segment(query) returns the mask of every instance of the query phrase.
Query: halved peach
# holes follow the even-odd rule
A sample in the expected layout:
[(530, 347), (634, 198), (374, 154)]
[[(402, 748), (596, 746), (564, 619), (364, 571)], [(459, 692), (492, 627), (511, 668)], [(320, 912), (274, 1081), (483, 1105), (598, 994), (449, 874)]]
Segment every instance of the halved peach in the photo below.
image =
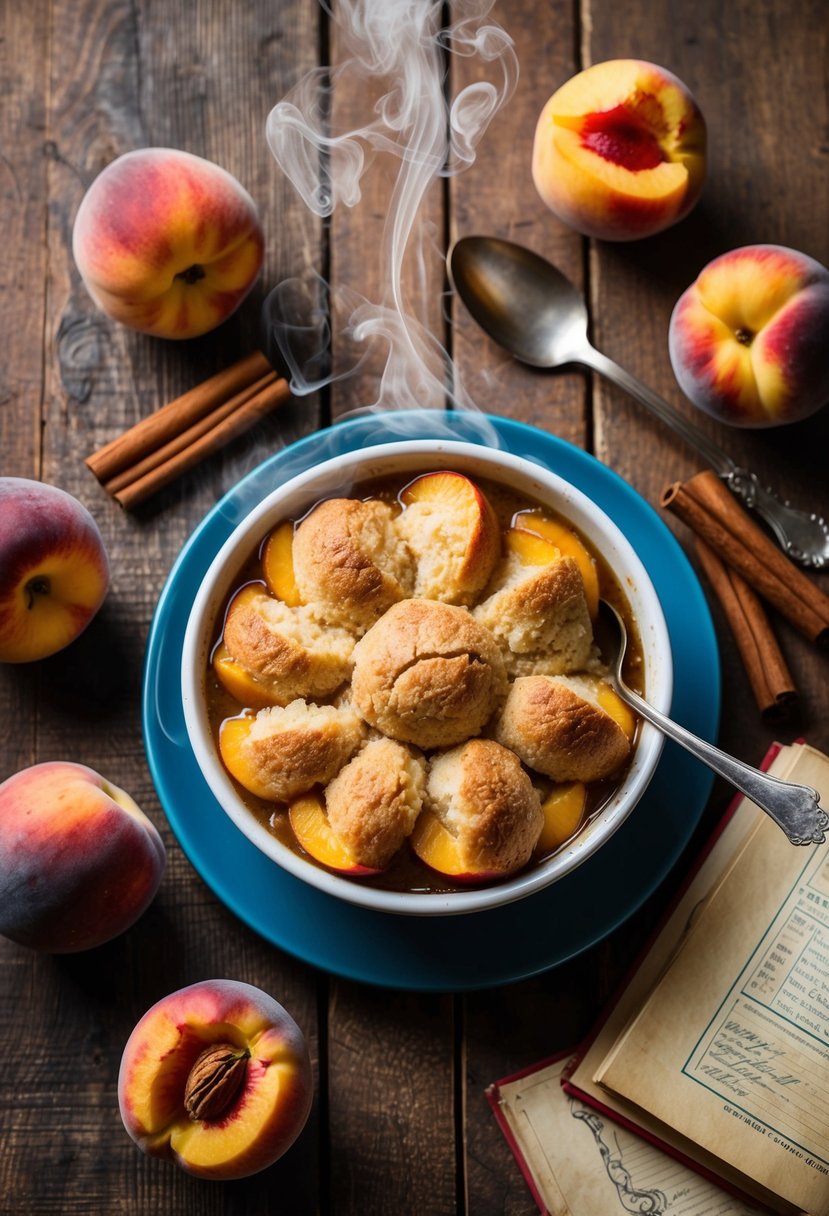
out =
[(706, 136), (704, 118), (686, 86), (668, 70), (642, 60), (619, 59), (593, 65), (567, 80), (548, 101), (539, 118), (533, 145), (532, 177), (543, 200), (560, 219), (586, 235), (605, 240), (629, 240), (650, 236), (683, 218), (697, 202), (704, 181)]
[(293, 801), (289, 808), (289, 821), (299, 844), (313, 859), (331, 869), (354, 876), (363, 876), (379, 873), (378, 869), (361, 865), (345, 844), (334, 832), (329, 822), (322, 802), (317, 794), (311, 793)]
[(287, 1151), (304, 1126), (311, 1107), (313, 1087), (309, 1053), (299, 1026), (281, 1005), (261, 990), (237, 981), (218, 979), (199, 982), (166, 996), (145, 1013), (133, 1031), (124, 1050), (118, 1080), (118, 1104), (127, 1133), (145, 1153), (171, 1158), (188, 1173), (216, 1180), (243, 1178), (267, 1167)]
[(212, 663), (214, 672), (225, 689), (244, 706), (254, 708), (264, 708), (274, 703), (273, 697), (268, 690), (257, 678), (254, 674), (235, 660), (224, 644), (220, 643), (213, 652)]
[(544, 816), (544, 823), (536, 848), (536, 853), (548, 853), (559, 847), (574, 835), (583, 822), (587, 798), (585, 785), (581, 782), (569, 782), (555, 785), (542, 804), (541, 808)]
[(408, 484), (398, 497), (405, 510), (398, 520), (398, 527), (417, 561), (415, 596), (458, 604), (470, 603), (487, 583), (500, 554), (500, 530), (497, 517), (489, 501), (477, 485), (462, 474), (447, 469), (421, 475)]
[(536, 510), (531, 509), (519, 512), (513, 517), (511, 531), (515, 530), (520, 533), (528, 533), (541, 538), (557, 548), (563, 554), (573, 557), (578, 564), (584, 584), (586, 597), (591, 619), (595, 619), (598, 611), (599, 591), (598, 573), (595, 560), (575, 532), (562, 523), (551, 519)]
[(289, 607), (298, 607), (302, 602), (295, 579), (293, 560), (293, 543), (294, 527), (292, 521), (286, 520), (279, 524), (270, 534), (265, 544), (262, 555), (262, 565), (266, 583), (272, 593)]
[(416, 855), (430, 868), (451, 878), (456, 882), (477, 884), (499, 878), (504, 876), (493, 872), (471, 872), (462, 857), (458, 842), (432, 811), (424, 810), (419, 816), (409, 839)]

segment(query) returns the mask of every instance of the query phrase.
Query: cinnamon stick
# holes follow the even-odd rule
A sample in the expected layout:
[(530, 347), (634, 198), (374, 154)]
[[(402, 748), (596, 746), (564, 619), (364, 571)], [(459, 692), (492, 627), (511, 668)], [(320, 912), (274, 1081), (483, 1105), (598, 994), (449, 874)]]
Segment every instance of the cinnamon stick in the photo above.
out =
[(120, 473), (104, 482), (104, 488), (113, 495), (179, 453), (249, 401), (277, 379), (276, 374), (272, 369), (268, 374), (257, 380), (168, 441), (150, 453), (136, 464), (132, 464)]
[(696, 537), (695, 549), (704, 572), (724, 611), (762, 717), (768, 721), (778, 720), (787, 716), (799, 696), (768, 617), (757, 595), (738, 573), (726, 565), (704, 541)]
[(684, 482), (673, 483), (663, 491), (661, 504), (680, 518), (717, 553), (724, 562), (735, 569), (752, 588), (811, 640), (821, 645), (829, 644), (829, 598), (796, 566), (783, 553), (751, 519), (717, 476), (709, 469)]
[(287, 400), (290, 395), (290, 387), (285, 379), (279, 378), (271, 381), (254, 396), (167, 459), (114, 493), (115, 499), (126, 509), (130, 509), (168, 484), (252, 426), (267, 413)]
[(161, 408), (86, 458), (85, 463), (100, 482), (104, 483), (129, 468), (250, 385), (273, 370), (265, 355), (257, 351), (236, 362), (230, 367), (216, 374)]

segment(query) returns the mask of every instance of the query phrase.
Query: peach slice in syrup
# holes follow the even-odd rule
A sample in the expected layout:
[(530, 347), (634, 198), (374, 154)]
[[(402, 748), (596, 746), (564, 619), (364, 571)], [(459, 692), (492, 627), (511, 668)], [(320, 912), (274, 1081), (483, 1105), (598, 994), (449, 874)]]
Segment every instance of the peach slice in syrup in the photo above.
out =
[(559, 549), (561, 553), (572, 557), (577, 561), (583, 579), (590, 618), (595, 619), (598, 611), (599, 591), (598, 574), (595, 561), (577, 535), (565, 525), (550, 519), (536, 511), (529, 510), (517, 513), (512, 522), (512, 528), (521, 532), (527, 532), (544, 539)]
[(542, 803), (544, 821), (539, 839), (536, 845), (535, 853), (548, 853), (558, 848), (574, 835), (583, 822), (586, 805), (586, 788), (582, 782), (569, 782), (555, 785), (550, 793)]
[(221, 726), (219, 734), (219, 752), (224, 765), (233, 777), (249, 791), (259, 797), (272, 800), (271, 791), (259, 781), (249, 761), (246, 746), (249, 735), (255, 721), (255, 716), (246, 713), (239, 716), (226, 719)]
[(600, 707), (615, 720), (630, 741), (632, 740), (636, 726), (636, 716), (626, 703), (622, 701), (614, 689), (604, 681), (599, 681), (596, 690), (596, 698)]
[(255, 675), (233, 658), (224, 643), (220, 643), (214, 650), (212, 661), (213, 670), (223, 687), (243, 706), (253, 708), (264, 708), (274, 704), (274, 699), (267, 688), (257, 679)]
[(299, 844), (313, 859), (331, 869), (354, 876), (363, 876), (380, 873), (379, 869), (365, 866), (358, 862), (346, 845), (334, 832), (327, 818), (323, 804), (318, 795), (311, 793), (293, 801), (289, 808), (289, 821)]
[(508, 550), (516, 554), (523, 565), (538, 567), (549, 565), (559, 557), (561, 552), (556, 545), (537, 534), (527, 530), (512, 527), (505, 533), (505, 542)]
[(460, 883), (479, 883), (502, 876), (495, 873), (470, 871), (462, 859), (457, 841), (433, 812), (425, 810), (420, 813), (409, 840), (416, 855), (430, 868), (455, 880)]
[(279, 524), (270, 534), (265, 544), (262, 557), (262, 565), (266, 583), (270, 591), (289, 607), (298, 607), (302, 602), (295, 579), (292, 551), (294, 526), (291, 521), (287, 520)]

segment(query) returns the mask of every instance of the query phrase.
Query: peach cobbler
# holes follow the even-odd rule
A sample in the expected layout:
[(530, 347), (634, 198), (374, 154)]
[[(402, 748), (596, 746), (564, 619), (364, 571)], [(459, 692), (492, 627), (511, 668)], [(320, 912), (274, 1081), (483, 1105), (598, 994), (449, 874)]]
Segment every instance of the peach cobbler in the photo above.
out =
[(593, 626), (601, 594), (625, 613), (633, 642), (627, 678), (640, 686), (641, 652), (624, 595), (606, 564), (566, 522), (504, 486), (447, 470), (422, 474), (410, 481), (366, 483), (354, 495), (320, 501), (302, 519), (281, 521), (243, 567), (216, 626), (207, 688), (210, 719), (222, 760), (250, 811), (284, 843), (330, 869), (399, 891), (445, 891), (506, 878), (560, 848), (606, 803), (628, 767), (637, 722), (608, 684)]

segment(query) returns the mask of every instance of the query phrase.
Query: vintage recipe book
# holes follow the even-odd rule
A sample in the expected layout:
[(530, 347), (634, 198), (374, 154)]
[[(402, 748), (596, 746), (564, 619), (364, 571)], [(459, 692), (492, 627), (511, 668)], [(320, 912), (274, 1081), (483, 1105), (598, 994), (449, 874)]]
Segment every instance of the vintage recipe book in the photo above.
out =
[[(767, 816), (740, 798), (684, 892), (577, 1061), (535, 1068), (524, 1077), (493, 1087), (500, 1116), (529, 1180), (549, 1174), (555, 1185), (549, 1193), (539, 1187), (535, 1196), (554, 1216), (594, 1216), (595, 1212), (736, 1213), (752, 1211), (751, 1204), (778, 1212), (829, 1216), (829, 845), (794, 847)], [(608, 1179), (613, 1161), (617, 1199), (598, 1206), (560, 1198), (574, 1189), (575, 1148), (558, 1133), (550, 1140), (547, 1119), (569, 1125), (564, 1111), (568, 1100), (591, 1108), (603, 1127), (590, 1128)], [(804, 744), (779, 748), (769, 771), (778, 776), (819, 789), (823, 808), (829, 808), (829, 759)], [(660, 1184), (657, 1166), (646, 1166), (642, 1136), (675, 1157), (666, 1171), (688, 1162), (710, 1183), (743, 1193), (719, 1206), (722, 1190), (684, 1203), (682, 1176), (666, 1175)]]
[(740, 1200), (658, 1148), (563, 1090), (562, 1081), (570, 1056), (565, 1056), (521, 1075), (498, 1082), (486, 1092), (540, 1209), (553, 1216), (622, 1216), (626, 1212), (672, 1216), (757, 1216), (761, 1209)]

